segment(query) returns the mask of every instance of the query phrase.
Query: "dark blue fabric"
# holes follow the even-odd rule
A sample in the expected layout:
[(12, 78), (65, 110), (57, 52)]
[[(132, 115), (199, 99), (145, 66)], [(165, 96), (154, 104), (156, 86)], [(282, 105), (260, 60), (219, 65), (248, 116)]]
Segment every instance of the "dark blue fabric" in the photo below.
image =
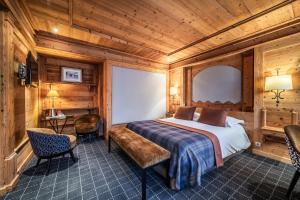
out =
[(209, 138), (203, 135), (178, 128), (171, 126), (166, 125), (150, 120), (146, 121), (142, 121), (129, 123), (127, 126), (129, 129), (163, 147), (171, 152), (171, 158), (169, 172), (169, 176), (176, 179), (176, 188), (180, 190), (187, 186), (193, 186), (201, 184), (201, 175), (214, 168), (215, 166), (215, 157), (214, 152), (213, 145)]
[(65, 135), (53, 134), (48, 134), (29, 131), (28, 130), (28, 134), (31, 145), (34, 153), (38, 156), (48, 156), (58, 154), (70, 150), (71, 146), (69, 137)]

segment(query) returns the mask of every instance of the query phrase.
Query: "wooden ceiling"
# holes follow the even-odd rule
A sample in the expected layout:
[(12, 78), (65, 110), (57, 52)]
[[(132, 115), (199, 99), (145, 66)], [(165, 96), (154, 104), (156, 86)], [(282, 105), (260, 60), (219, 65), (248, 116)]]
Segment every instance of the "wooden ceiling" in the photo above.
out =
[(58, 28), (58, 35), (90, 43), (124, 52), (162, 63), (174, 63), (185, 59), (223, 46), (273, 28), (300, 19), (300, 0), (216, 0), (23, 0), (26, 12), (29, 16), (35, 30), (39, 34), (51, 33), (54, 27)]

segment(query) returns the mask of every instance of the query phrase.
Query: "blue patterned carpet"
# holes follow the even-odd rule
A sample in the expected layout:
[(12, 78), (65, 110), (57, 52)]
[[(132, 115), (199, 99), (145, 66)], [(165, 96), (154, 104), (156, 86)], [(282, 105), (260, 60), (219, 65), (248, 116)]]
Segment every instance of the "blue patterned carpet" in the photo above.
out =
[[(53, 160), (50, 174), (45, 177), (46, 162), (43, 162), (36, 170), (34, 166), (37, 158), (33, 158), (27, 168), (22, 175), (20, 181), (15, 189), (0, 199), (40, 199), (44, 200), (49, 199), (99, 199), (103, 200), (110, 199), (141, 199), (141, 193), (140, 172), (138, 168), (118, 147), (114, 146), (112, 153), (108, 155), (106, 142), (102, 140), (94, 140), (91, 142), (85, 142), (76, 147), (74, 154), (80, 159), (75, 164), (67, 157)], [(294, 167), (268, 159), (250, 154), (248, 152), (237, 155), (225, 163), (224, 167), (214, 170), (203, 177), (203, 182), (202, 186), (188, 189), (178, 192), (172, 191), (165, 186), (163, 179), (154, 172), (150, 171), (147, 184), (147, 197), (152, 200), (163, 199), (176, 199), (180, 200), (191, 199), (197, 200), (206, 199), (271, 199), (285, 199), (285, 195), (286, 191), (294, 172)], [(300, 199), (300, 184), (298, 184), (293, 194), (292, 199)]]

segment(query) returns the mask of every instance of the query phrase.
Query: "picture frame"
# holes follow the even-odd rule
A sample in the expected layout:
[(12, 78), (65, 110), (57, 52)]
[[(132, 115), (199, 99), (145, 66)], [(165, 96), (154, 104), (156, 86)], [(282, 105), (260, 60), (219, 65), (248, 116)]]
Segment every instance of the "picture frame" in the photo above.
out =
[(63, 67), (61, 69), (61, 81), (66, 82), (70, 82), (81, 83), (82, 81), (82, 69), (75, 68)]

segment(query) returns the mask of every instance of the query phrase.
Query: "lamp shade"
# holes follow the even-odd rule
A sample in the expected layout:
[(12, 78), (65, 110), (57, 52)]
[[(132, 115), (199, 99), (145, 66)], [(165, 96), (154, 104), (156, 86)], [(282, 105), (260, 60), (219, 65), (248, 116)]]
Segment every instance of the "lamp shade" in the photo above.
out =
[(170, 95), (173, 96), (177, 95), (177, 87), (170, 87)]
[(289, 90), (293, 89), (292, 82), (292, 76), (290, 75), (282, 75), (278, 76), (266, 77), (265, 84), (265, 89), (266, 91), (275, 90)]
[(57, 91), (55, 90), (50, 90), (47, 95), (47, 97), (59, 97), (59, 95)]

